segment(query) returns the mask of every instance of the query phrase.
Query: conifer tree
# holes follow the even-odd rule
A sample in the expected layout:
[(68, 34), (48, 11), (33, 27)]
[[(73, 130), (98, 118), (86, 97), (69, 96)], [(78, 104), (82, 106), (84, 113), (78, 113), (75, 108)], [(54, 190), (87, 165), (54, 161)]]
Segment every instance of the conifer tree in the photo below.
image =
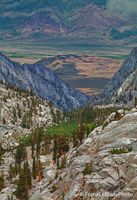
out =
[(60, 168), (59, 163), (59, 153), (57, 156), (57, 168), (59, 169)]
[(82, 144), (82, 142), (85, 136), (85, 126), (82, 124), (80, 124), (79, 136), (80, 144)]
[(87, 138), (88, 136), (92, 130), (90, 130), (90, 129), (87, 125), (86, 134)]
[(58, 138), (58, 150), (60, 154), (60, 157), (63, 153), (64, 152), (70, 151), (69, 150), (69, 143), (68, 136), (63, 135), (59, 135)]
[(21, 110), (18, 104), (17, 107), (17, 113), (19, 118), (21, 118)]
[(27, 158), (27, 154), (26, 149), (24, 145), (25, 144), (20, 144), (17, 148), (16, 155), (15, 156), (16, 162), (19, 166), (21, 163), (21, 161), (26, 159)]
[(19, 199), (20, 200), (28, 200), (29, 199), (28, 196), (28, 189), (26, 181), (26, 177), (23, 170), (21, 170), (21, 172), (19, 174), (19, 179), (17, 191), (17, 196)]
[(36, 169), (36, 164), (35, 157), (34, 155), (33, 160), (32, 173), (33, 179), (36, 179), (37, 174)]
[(16, 109), (14, 107), (13, 112), (13, 121), (16, 122), (17, 120)]
[(30, 92), (30, 96), (33, 96), (33, 92), (31, 88)]
[(74, 149), (78, 144), (76, 136), (76, 132), (75, 129), (72, 133), (72, 137), (73, 147)]
[(27, 117), (25, 113), (22, 119), (21, 125), (23, 128), (27, 128)]
[(15, 162), (15, 168), (14, 166), (15, 170), (15, 171), (16, 176), (19, 172), (19, 169), (21, 169), (17, 166), (19, 165)]
[(38, 158), (38, 157), (40, 153), (40, 145), (41, 139), (43, 132), (43, 128), (41, 126), (39, 129), (39, 126), (36, 130), (37, 136), (37, 150), (36, 148), (37, 152), (37, 160)]
[(34, 153), (34, 141), (32, 137), (31, 146), (31, 155), (33, 159)]
[(27, 160), (24, 164), (24, 173), (26, 177), (26, 182), (28, 189), (31, 189), (32, 184), (31, 177), (31, 172), (28, 161)]
[(4, 187), (4, 178), (2, 173), (0, 171), (0, 192)]
[(3, 119), (3, 124), (6, 124), (6, 120), (4, 116)]
[(37, 138), (36, 129), (32, 131), (31, 145), (31, 151), (32, 159), (34, 155), (35, 145), (37, 141)]
[(48, 148), (51, 142), (51, 139), (48, 133), (47, 135), (46, 133), (45, 138), (44, 144), (45, 146), (45, 152), (49, 151), (48, 150)]
[(0, 166), (1, 164), (3, 152), (3, 149), (1, 143), (0, 144)]
[(62, 170), (65, 166), (66, 162), (66, 155), (65, 153), (61, 161), (61, 168)]
[(58, 147), (57, 142), (57, 135), (54, 135), (54, 140), (53, 153), (53, 160), (56, 164), (57, 154)]
[(14, 176), (15, 178), (16, 173), (14, 165), (13, 167), (11, 163), (10, 165), (9, 174), (9, 180), (11, 180)]

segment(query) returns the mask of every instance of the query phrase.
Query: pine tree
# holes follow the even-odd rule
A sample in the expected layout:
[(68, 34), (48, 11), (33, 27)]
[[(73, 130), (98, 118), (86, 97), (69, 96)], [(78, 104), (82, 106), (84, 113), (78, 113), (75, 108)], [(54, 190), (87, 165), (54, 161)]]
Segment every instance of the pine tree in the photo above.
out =
[(6, 124), (6, 120), (3, 116), (3, 124)]
[(21, 110), (18, 104), (17, 107), (17, 113), (19, 118), (21, 118)]
[(3, 97), (3, 101), (6, 102), (7, 102), (7, 99), (5, 95)]
[(66, 155), (65, 153), (61, 161), (61, 168), (62, 170), (65, 166), (66, 162)]
[(31, 88), (30, 92), (30, 96), (33, 96), (33, 92)]
[(48, 150), (48, 148), (51, 142), (51, 139), (48, 133), (47, 135), (46, 133), (45, 138), (44, 144), (45, 146), (45, 152), (49, 151)]
[(87, 125), (86, 134), (87, 138), (88, 136), (92, 130), (90, 130), (90, 129)]
[(31, 177), (31, 172), (28, 161), (27, 160), (24, 164), (24, 173), (26, 177), (26, 180), (28, 189), (31, 189), (32, 184)]
[(25, 113), (22, 119), (21, 125), (23, 128), (27, 128), (27, 117)]
[(13, 112), (13, 118), (16, 119), (16, 109), (14, 107)]
[(85, 137), (85, 126), (82, 124), (80, 124), (79, 136), (80, 144), (82, 144), (82, 142)]
[(92, 163), (86, 163), (85, 170), (84, 168), (83, 174), (85, 175), (93, 173), (92, 172)]
[(0, 144), (0, 166), (1, 164), (3, 152), (3, 149), (1, 143)]
[(18, 165), (15, 161), (15, 168), (14, 166), (15, 170), (15, 174), (17, 175), (19, 173), (20, 169), (18, 166)]
[(56, 164), (57, 154), (58, 147), (57, 142), (57, 135), (54, 135), (54, 140), (53, 153), (53, 160)]
[(26, 159), (27, 158), (27, 154), (25, 146), (22, 144), (20, 144), (17, 148), (16, 155), (15, 156), (16, 162), (19, 166), (21, 163), (21, 161)]
[(63, 153), (64, 152), (68, 152), (69, 150), (69, 140), (67, 136), (61, 135), (59, 136), (58, 137), (58, 150), (60, 154), (60, 157)]
[(28, 200), (29, 199), (28, 196), (28, 190), (26, 181), (26, 177), (22, 169), (21, 172), (19, 174), (19, 179), (17, 191), (17, 196), (19, 199), (20, 200)]
[(4, 178), (2, 173), (0, 171), (0, 192), (4, 187)]
[(73, 148), (77, 147), (78, 143), (76, 136), (76, 132), (75, 129), (72, 133), (72, 138), (73, 144)]
[(15, 178), (16, 173), (15, 168), (11, 165), (13, 164), (10, 164), (9, 175), (9, 180), (11, 180), (14, 176)]
[(36, 129), (37, 137), (37, 150), (36, 148), (37, 152), (37, 159), (40, 153), (40, 145), (41, 139), (43, 132), (43, 128), (41, 127)]
[(57, 168), (59, 169), (60, 168), (59, 163), (59, 153), (57, 156)]
[(36, 179), (37, 174), (36, 169), (36, 164), (35, 157), (33, 157), (33, 161), (32, 172), (33, 179)]
[(31, 151), (32, 159), (34, 155), (35, 145), (37, 139), (36, 130), (32, 131), (31, 145)]
[(31, 155), (33, 158), (34, 154), (34, 141), (32, 137), (31, 146)]

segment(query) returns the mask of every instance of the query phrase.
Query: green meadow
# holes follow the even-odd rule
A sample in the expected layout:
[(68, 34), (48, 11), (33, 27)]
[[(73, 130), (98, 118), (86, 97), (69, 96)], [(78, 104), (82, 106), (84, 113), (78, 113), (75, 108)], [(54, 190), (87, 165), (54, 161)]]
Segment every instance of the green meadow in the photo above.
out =
[[(62, 122), (61, 124), (57, 125), (52, 125), (52, 126), (47, 128), (44, 132), (42, 138), (43, 141), (45, 139), (45, 135), (47, 134), (51, 136), (52, 138), (55, 135), (62, 135), (66, 136), (71, 137), (73, 132), (74, 131), (78, 129), (79, 129), (79, 125), (78, 125), (77, 121), (73, 120), (72, 121)], [(28, 136), (21, 139), (20, 138), (20, 142), (24, 143), (26, 145), (30, 145), (32, 140), (32, 134), (28, 135)], [(88, 123), (87, 124), (83, 124), (87, 127), (88, 127), (92, 132), (93, 128), (98, 127), (94, 124), (95, 125)]]
[(52, 136), (55, 135), (64, 135), (71, 136), (71, 135), (73, 131), (78, 129), (78, 125), (76, 121), (69, 121), (67, 122), (63, 122), (59, 125), (54, 125), (48, 128), (45, 132), (45, 134), (48, 134)]

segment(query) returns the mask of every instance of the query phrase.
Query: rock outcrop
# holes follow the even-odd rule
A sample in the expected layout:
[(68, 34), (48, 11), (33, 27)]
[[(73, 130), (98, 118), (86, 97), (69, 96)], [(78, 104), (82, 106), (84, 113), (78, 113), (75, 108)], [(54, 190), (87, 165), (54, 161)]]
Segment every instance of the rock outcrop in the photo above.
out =
[[(137, 126), (136, 122), (137, 118), (137, 108), (134, 108), (130, 111), (122, 109), (118, 111), (120, 118), (121, 119), (116, 121), (115, 118), (116, 113), (112, 113), (110, 117), (104, 122), (104, 125), (107, 121), (107, 126), (102, 126), (95, 129), (84, 142), (81, 146), (76, 149), (72, 149), (67, 155), (67, 161), (66, 168), (58, 171), (58, 177), (48, 178), (46, 175), (46, 181), (45, 179), (40, 183), (36, 187), (30, 199), (32, 200), (41, 199), (50, 199), (59, 200), (57, 199), (71, 200), (78, 199), (89, 200), (93, 199), (98, 200), (106, 200), (110, 199), (114, 200), (118, 199), (123, 200), (133, 200), (137, 199), (137, 137), (136, 132)], [(51, 167), (51, 174), (55, 173), (55, 168)], [(56, 186), (54, 191), (52, 191), (52, 186)], [(52, 180), (50, 184), (48, 180)]]
[(93, 103), (108, 103), (112, 102), (113, 103), (117, 103), (129, 106), (133, 106), (135, 102), (135, 97), (137, 97), (136, 89), (137, 87), (136, 79), (137, 71), (137, 47), (133, 49), (130, 54), (126, 60), (123, 64), (119, 71), (115, 73), (115, 74), (109, 83), (108, 86), (102, 94), (98, 96), (93, 98)]
[(55, 123), (56, 114), (58, 113), (61, 118), (62, 114), (62, 111), (55, 107), (45, 100), (40, 99), (40, 98), (35, 96), (31, 96), (29, 93), (18, 91), (18, 92), (13, 90), (13, 89), (9, 88), (4, 85), (0, 83), (0, 142), (4, 148), (6, 148), (13, 147), (18, 145), (17, 141), (21, 138), (28, 135), (37, 127), (45, 127), (50, 126), (54, 123)]
[[(116, 200), (133, 200), (137, 199), (137, 136), (136, 132), (137, 128), (137, 108), (133, 108), (131, 109), (121, 109), (116, 112), (114, 112), (104, 121), (103, 125), (94, 129), (78, 148), (70, 148), (70, 151), (66, 153), (66, 162), (65, 167), (57, 170), (57, 167), (52, 160), (53, 155), (50, 151), (48, 154), (43, 154), (39, 156), (42, 166), (43, 176), (44, 178), (40, 181), (37, 179), (32, 181), (32, 188), (29, 192), (29, 200), (39, 200), (37, 199), (46, 200), (73, 200), (78, 199), (89, 200), (93, 199), (98, 200), (109, 200), (107, 199)], [(7, 194), (12, 197), (16, 188), (15, 181), (18, 177), (13, 178), (11, 183), (8, 180), (10, 164), (15, 164), (14, 152), (5, 152), (2, 157), (2, 161), (0, 169), (4, 175), (5, 179), (5, 188), (0, 192), (0, 196), (4, 199), (8, 198)], [(31, 168), (32, 166), (31, 147), (27, 147), (28, 161)], [(62, 157), (60, 157), (61, 162)]]
[(124, 82), (137, 68), (137, 48), (134, 48), (131, 52), (127, 59), (126, 60), (123, 64), (119, 71), (115, 73), (115, 74), (109, 84), (109, 87), (105, 90), (103, 94), (109, 98), (113, 96), (115, 92), (119, 89)]
[(129, 107), (131, 107), (137, 104), (137, 68), (124, 82), (120, 88), (115, 92), (114, 96), (113, 96), (111, 101), (116, 104), (116, 103), (118, 104), (125, 105)]

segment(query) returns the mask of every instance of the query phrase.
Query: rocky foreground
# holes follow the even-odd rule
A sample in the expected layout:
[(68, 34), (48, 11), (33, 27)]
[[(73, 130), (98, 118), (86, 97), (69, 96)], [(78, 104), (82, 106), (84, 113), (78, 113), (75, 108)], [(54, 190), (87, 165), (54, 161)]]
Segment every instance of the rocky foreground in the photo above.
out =
[[(29, 199), (32, 200), (79, 200), (77, 199), (89, 200), (93, 199), (98, 200), (133, 200), (137, 199), (137, 137), (136, 133), (137, 129), (137, 108), (129, 110), (122, 109), (117, 112), (110, 115), (104, 123), (103, 125), (93, 130), (90, 134), (88, 138), (84, 140), (82, 145), (77, 148), (72, 148), (67, 154), (67, 159), (65, 168), (57, 171), (56, 165), (53, 163), (51, 154), (45, 155), (41, 155), (40, 157), (43, 167), (43, 172), (44, 178), (40, 181), (36, 180), (33, 184), (32, 188), (29, 192)], [(0, 194), (0, 199), (4, 200), (8, 199), (8, 195), (12, 196), (15, 189), (15, 185), (10, 185), (7, 180), (7, 187), (2, 190)], [(11, 162), (15, 162), (10, 153), (5, 153), (4, 157), (8, 158), (2, 163), (1, 170), (4, 171)], [(29, 162), (32, 167), (32, 161), (30, 158)], [(27, 151), (29, 155), (30, 151), (28, 147)], [(17, 199), (14, 195), (12, 199)]]
[(18, 88), (9, 88), (9, 85), (7, 85), (0, 83), (0, 143), (2, 143), (3, 148), (7, 148), (18, 145), (18, 143), (19, 139), (24, 137), (30, 134), (36, 127), (41, 127), (39, 126), (46, 127), (53, 125), (51, 124), (56, 123), (55, 117), (58, 120), (57, 113), (60, 114), (63, 113), (58, 109), (52, 106), (52, 104), (33, 95), (32, 95), (28, 92), (23, 91)]

